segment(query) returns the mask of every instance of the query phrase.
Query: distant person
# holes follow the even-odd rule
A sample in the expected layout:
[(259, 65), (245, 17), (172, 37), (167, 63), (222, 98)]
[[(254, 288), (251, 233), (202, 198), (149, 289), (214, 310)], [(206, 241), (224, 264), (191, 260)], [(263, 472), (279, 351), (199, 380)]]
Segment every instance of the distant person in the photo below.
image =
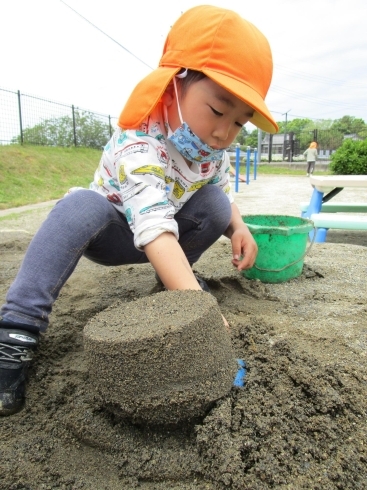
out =
[(318, 153), (317, 152), (317, 143), (315, 142), (311, 142), (309, 148), (302, 154), (307, 157), (306, 158), (307, 164), (307, 170), (306, 172), (308, 177), (309, 175), (313, 173), (315, 168), (315, 164), (317, 160)]
[(150, 262), (167, 290), (208, 290), (205, 282), (193, 274), (192, 266), (208, 248), (224, 234), (232, 242), (232, 264), (240, 271), (253, 266), (257, 253), (257, 246), (233, 199), (229, 177), (230, 161), (226, 151), (248, 120), (264, 131), (274, 133), (278, 128), (264, 101), (272, 76), (272, 58), (268, 41), (256, 27), (232, 11), (207, 5), (195, 7), (182, 14), (169, 32), (158, 68), (153, 71), (135, 87), (121, 113), (116, 131), (105, 147), (90, 189), (74, 189), (56, 204), (29, 245), (20, 269), (6, 296), (6, 303), (1, 307), (0, 336), (0, 414), (9, 415), (22, 409), (25, 397), (26, 372), (42, 332), (46, 330), (54, 302), (82, 256), (102, 265), (112, 266)]

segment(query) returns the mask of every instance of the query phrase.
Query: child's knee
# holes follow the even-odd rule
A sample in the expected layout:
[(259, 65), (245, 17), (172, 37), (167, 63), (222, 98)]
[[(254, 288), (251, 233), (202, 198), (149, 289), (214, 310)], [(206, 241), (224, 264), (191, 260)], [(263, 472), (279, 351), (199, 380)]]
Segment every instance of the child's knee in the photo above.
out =
[(207, 185), (203, 187), (205, 194), (205, 205), (213, 221), (213, 222), (226, 229), (228, 225), (231, 218), (232, 212), (231, 205), (227, 196), (222, 189), (216, 186), (211, 185)]

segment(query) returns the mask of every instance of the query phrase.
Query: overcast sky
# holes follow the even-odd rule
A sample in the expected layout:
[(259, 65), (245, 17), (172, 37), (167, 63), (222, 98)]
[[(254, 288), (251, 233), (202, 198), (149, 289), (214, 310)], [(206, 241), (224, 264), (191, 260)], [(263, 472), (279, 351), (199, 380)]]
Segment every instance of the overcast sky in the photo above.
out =
[[(274, 68), (273, 81), (267, 97), (267, 105), (277, 121), (290, 120), (297, 117), (315, 119), (336, 119), (349, 115), (367, 120), (367, 20), (365, 0), (228, 0), (205, 2), (186, 0), (125, 1), (119, 0), (44, 0), (0, 0), (0, 39), (1, 53), (0, 88), (17, 91), (113, 116), (118, 116), (131, 91), (138, 82), (158, 64), (164, 41), (170, 27), (182, 12), (193, 6), (205, 3), (232, 9), (257, 26), (269, 40), (273, 52)], [(74, 9), (137, 57), (129, 53), (71, 10), (65, 3)]]

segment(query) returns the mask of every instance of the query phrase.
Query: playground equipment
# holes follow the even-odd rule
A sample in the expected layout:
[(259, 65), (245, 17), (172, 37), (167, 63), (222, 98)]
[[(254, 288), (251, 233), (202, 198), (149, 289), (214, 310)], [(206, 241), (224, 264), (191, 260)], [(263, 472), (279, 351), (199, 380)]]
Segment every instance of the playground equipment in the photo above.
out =
[[(250, 181), (250, 176), (251, 154), (253, 150), (253, 162), (254, 168), (253, 177), (256, 181), (257, 173), (257, 163), (258, 151), (256, 147), (252, 150), (250, 146), (248, 146), (246, 152), (246, 184), (249, 185)], [(238, 143), (236, 146), (235, 169), (235, 192), (239, 192), (239, 187), (240, 165), (240, 146)]]

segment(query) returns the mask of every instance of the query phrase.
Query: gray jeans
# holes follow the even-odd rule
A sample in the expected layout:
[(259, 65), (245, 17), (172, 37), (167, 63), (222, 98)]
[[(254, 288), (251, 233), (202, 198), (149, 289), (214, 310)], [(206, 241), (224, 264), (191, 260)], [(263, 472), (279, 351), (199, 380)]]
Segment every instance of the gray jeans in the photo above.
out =
[(314, 172), (315, 166), (315, 161), (310, 161), (308, 162), (307, 163), (307, 173), (309, 174)]
[[(106, 198), (93, 191), (87, 190), (80, 190), (60, 200), (52, 210), (30, 243), (19, 271), (7, 294), (6, 302), (2, 307), (0, 313), (4, 320), (36, 326), (42, 331), (46, 330), (53, 304), (57, 298), (61, 289), (74, 270), (82, 255), (95, 262), (108, 266), (144, 263), (148, 262), (146, 255), (134, 247), (133, 235), (125, 218)], [(226, 230), (231, 218), (231, 208), (228, 198), (220, 188), (212, 185), (206, 185), (196, 192), (175, 216), (179, 230), (179, 242), (190, 264), (195, 263), (200, 257)]]

